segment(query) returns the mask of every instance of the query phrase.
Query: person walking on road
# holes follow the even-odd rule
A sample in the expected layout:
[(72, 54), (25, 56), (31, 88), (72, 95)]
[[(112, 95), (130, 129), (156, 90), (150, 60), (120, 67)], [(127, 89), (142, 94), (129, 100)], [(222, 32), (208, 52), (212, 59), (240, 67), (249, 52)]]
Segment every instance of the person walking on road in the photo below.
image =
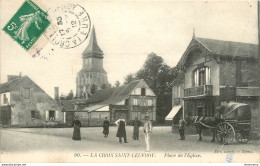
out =
[(75, 120), (73, 121), (72, 125), (74, 128), (73, 135), (72, 139), (75, 140), (81, 140), (81, 135), (80, 131), (81, 123), (78, 119), (79, 119), (78, 116), (75, 116)]
[(109, 127), (110, 123), (107, 119), (107, 117), (105, 117), (105, 119), (103, 123), (103, 133), (105, 138), (107, 138), (109, 133)]
[(127, 143), (128, 143), (127, 140), (126, 135), (126, 131), (125, 127), (126, 125), (125, 118), (124, 120), (122, 115), (119, 120), (118, 118), (118, 120), (114, 123), (118, 126), (117, 135), (115, 136), (119, 137), (119, 142), (122, 143), (122, 137), (124, 138), (124, 142)]
[(144, 128), (145, 140), (146, 146), (146, 150), (147, 152), (150, 151), (150, 137), (152, 130), (152, 123), (149, 119), (149, 116), (145, 116)]
[(184, 129), (185, 131), (185, 123), (182, 116), (180, 116), (179, 125), (179, 129), (180, 139), (178, 140), (185, 140)]

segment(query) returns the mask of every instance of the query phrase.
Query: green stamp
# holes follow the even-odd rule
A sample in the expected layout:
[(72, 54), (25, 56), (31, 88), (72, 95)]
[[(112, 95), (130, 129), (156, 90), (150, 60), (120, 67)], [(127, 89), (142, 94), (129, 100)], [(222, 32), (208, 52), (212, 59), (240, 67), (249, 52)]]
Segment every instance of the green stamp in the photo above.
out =
[(30, 0), (26, 0), (20, 8), (3, 29), (7, 34), (8, 34), (16, 41), (27, 51), (28, 51), (43, 33), (50, 24), (50, 22), (47, 18), (48, 15), (33, 2)]

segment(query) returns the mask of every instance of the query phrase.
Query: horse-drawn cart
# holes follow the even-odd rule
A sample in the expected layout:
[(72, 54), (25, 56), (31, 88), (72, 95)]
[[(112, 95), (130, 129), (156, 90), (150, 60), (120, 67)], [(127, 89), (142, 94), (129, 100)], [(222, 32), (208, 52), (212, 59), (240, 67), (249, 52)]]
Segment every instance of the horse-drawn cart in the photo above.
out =
[(217, 125), (216, 128), (216, 136), (217, 140), (221, 143), (226, 144), (232, 143), (234, 139), (241, 143), (245, 143), (249, 141), (251, 138), (251, 111), (249, 105), (241, 103), (237, 103), (233, 102), (227, 104), (222, 111), (222, 122)]

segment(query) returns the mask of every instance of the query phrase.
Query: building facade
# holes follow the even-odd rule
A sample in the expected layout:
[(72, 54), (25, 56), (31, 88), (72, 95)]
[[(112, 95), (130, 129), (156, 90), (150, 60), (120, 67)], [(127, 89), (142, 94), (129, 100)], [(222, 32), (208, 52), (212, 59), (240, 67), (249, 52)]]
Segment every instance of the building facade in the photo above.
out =
[(62, 106), (47, 94), (34, 82), (27, 76), (8, 76), (8, 80), (6, 83), (0, 84), (0, 101), (1, 99), (0, 108), (0, 124), (3, 125), (31, 126), (56, 125), (55, 124), (63, 123), (63, 119)]
[(124, 85), (114, 88), (110, 88), (98, 91), (86, 102), (87, 106), (83, 109), (81, 111), (77, 111), (76, 115), (77, 114), (83, 124), (90, 126), (102, 125), (104, 118), (107, 117), (112, 122), (116, 122), (114, 121), (118, 120), (122, 115), (128, 124), (137, 117), (140, 120), (144, 120), (146, 115), (148, 115), (152, 121), (156, 121), (156, 97), (153, 91), (149, 87), (144, 80), (137, 80), (131, 82), (128, 84)]
[[(234, 42), (200, 38), (194, 36), (179, 62), (178, 65), (179, 69), (184, 73), (184, 82), (182, 90), (183, 92), (183, 112), (184, 116), (196, 116), (200, 115), (205, 116), (214, 116), (216, 107), (233, 101), (245, 103), (250, 105), (252, 113), (251, 114), (253, 132), (259, 132), (259, 105), (260, 87), (259, 89), (260, 82), (259, 67), (257, 58), (258, 54), (258, 45), (245, 43)], [(174, 100), (176, 100), (176, 96), (173, 96)]]
[(78, 73), (76, 80), (76, 94), (77, 98), (88, 98), (91, 94), (91, 88), (100, 89), (104, 86), (107, 86), (108, 83), (107, 78), (107, 74), (103, 67), (103, 62), (104, 54), (103, 52), (98, 45), (96, 37), (95, 29), (93, 26), (89, 43), (87, 47), (82, 54), (83, 64), (82, 68)]

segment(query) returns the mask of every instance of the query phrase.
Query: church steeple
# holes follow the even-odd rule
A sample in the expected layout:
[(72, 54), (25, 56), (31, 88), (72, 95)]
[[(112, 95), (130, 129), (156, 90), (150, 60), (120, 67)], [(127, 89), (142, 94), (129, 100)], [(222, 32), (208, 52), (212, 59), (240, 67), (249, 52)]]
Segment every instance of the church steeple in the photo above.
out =
[(108, 84), (107, 78), (107, 74), (103, 67), (103, 52), (100, 48), (97, 43), (96, 35), (94, 27), (93, 26), (88, 46), (87, 47), (82, 54), (82, 58), (83, 63), (82, 68), (78, 73), (76, 81), (77, 95), (78, 98), (88, 98), (88, 94), (91, 94), (91, 87), (95, 87), (100, 90), (103, 86)]
[(102, 50), (100, 48), (97, 43), (96, 35), (94, 26), (93, 26), (91, 35), (89, 43), (86, 49), (83, 51), (82, 56), (84, 58), (94, 57), (97, 58), (103, 58), (103, 54), (104, 55)]

